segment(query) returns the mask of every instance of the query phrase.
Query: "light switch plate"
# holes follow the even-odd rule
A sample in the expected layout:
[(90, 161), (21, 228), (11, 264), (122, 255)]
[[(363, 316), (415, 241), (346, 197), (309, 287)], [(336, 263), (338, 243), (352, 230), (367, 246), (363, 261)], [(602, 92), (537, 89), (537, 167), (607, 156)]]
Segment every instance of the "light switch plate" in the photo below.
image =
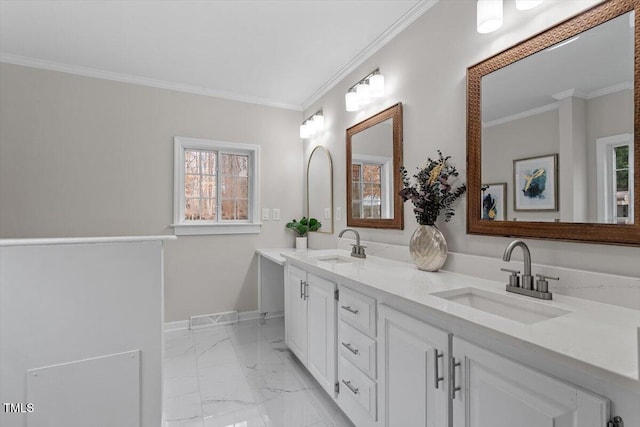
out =
[(276, 208), (275, 207), (272, 211), (272, 219), (276, 221), (280, 220), (280, 209)]
[(331, 208), (325, 208), (324, 211), (324, 219), (331, 219)]
[(270, 209), (268, 208), (263, 208), (262, 211), (262, 220), (269, 220), (270, 216)]

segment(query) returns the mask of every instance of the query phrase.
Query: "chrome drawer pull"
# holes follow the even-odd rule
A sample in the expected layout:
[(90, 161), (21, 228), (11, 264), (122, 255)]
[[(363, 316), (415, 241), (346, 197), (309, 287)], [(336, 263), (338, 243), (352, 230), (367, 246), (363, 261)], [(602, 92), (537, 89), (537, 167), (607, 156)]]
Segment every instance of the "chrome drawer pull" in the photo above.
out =
[(452, 399), (455, 399), (456, 395), (457, 392), (461, 390), (461, 386), (456, 386), (456, 367), (460, 367), (461, 366), (461, 362), (456, 362), (455, 356), (452, 360), (453, 362), (451, 370), (452, 370), (452, 386), (453, 384), (452, 392)]
[(356, 315), (360, 312), (356, 309), (354, 309), (349, 306), (344, 306), (344, 304), (341, 308), (355, 315)]
[(304, 283), (303, 280), (300, 280), (300, 298), (302, 299), (304, 297), (303, 284)]
[(350, 343), (348, 343), (342, 342), (342, 345), (355, 355), (357, 355), (359, 354), (359, 350), (356, 348), (352, 347)]
[(439, 390), (439, 383), (440, 381), (444, 381), (444, 376), (440, 377), (439, 374), (439, 359), (444, 357), (444, 353), (439, 353), (438, 349), (435, 349), (434, 371), (434, 376), (435, 388)]
[(351, 392), (357, 395), (358, 393), (359, 395), (359, 389), (352, 386), (351, 381), (348, 381), (342, 380), (342, 384), (343, 382)]

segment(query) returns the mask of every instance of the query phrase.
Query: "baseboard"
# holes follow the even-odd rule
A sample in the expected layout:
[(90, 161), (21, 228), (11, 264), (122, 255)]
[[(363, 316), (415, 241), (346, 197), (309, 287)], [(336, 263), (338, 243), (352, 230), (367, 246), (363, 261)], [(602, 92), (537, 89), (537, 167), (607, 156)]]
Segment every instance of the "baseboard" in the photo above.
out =
[[(164, 333), (165, 332), (184, 330), (189, 330), (189, 320), (178, 320), (180, 321), (165, 322), (163, 326)], [(262, 315), (256, 310), (252, 311), (238, 312), (238, 321), (240, 322), (252, 320), (262, 319)], [(276, 312), (274, 313), (267, 313), (264, 319), (272, 319), (282, 317), (284, 316), (284, 312)], [(204, 327), (203, 325), (198, 328)]]

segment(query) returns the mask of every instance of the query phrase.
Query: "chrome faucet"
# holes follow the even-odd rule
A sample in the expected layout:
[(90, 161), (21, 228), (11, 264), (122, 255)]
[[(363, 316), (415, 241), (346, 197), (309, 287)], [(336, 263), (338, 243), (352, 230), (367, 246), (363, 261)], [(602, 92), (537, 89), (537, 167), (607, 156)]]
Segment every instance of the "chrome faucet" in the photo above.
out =
[(350, 231), (354, 233), (356, 237), (356, 244), (352, 246), (351, 256), (359, 258), (366, 258), (365, 247), (360, 245), (360, 237), (358, 232), (355, 229), (347, 228), (342, 230), (339, 234), (339, 238), (341, 238), (345, 232)]
[(517, 247), (522, 248), (524, 259), (524, 273), (522, 276), (522, 285), (520, 282), (519, 271), (509, 269), (501, 268), (501, 270), (511, 273), (506, 289), (507, 291), (546, 300), (552, 299), (552, 293), (548, 291), (548, 284), (547, 279), (559, 280), (559, 278), (537, 274), (538, 280), (536, 280), (534, 289), (534, 280), (531, 271), (531, 255), (528, 247), (522, 240), (515, 240), (510, 243), (505, 250), (503, 257), (503, 261), (510, 261), (513, 250)]

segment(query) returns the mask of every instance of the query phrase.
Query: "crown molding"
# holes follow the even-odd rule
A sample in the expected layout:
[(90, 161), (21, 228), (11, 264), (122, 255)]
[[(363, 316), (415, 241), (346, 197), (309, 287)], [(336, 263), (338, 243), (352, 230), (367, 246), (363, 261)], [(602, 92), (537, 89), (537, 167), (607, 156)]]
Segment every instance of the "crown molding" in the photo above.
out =
[(483, 122), (482, 127), (484, 128), (488, 128), (499, 125), (516, 120), (532, 116), (543, 113), (549, 111), (554, 110), (559, 108), (559, 103), (555, 102), (518, 113), (487, 122)]
[(304, 111), (328, 92), (344, 79), (359, 66), (361, 65), (375, 53), (395, 37), (436, 4), (440, 0), (421, 0), (384, 32), (358, 54), (308, 98), (302, 104), (302, 110)]
[(633, 90), (633, 82), (623, 82), (618, 84), (607, 87), (602, 88), (588, 93), (587, 98), (588, 100), (602, 96), (611, 94), (627, 90)]
[(48, 70), (89, 77), (114, 81), (193, 94), (201, 95), (234, 101), (298, 111), (302, 110), (301, 106), (277, 102), (268, 99), (248, 96), (231, 92), (211, 89), (185, 84), (125, 74), (72, 65), (50, 61), (10, 54), (0, 53), (0, 62), (28, 67)]

